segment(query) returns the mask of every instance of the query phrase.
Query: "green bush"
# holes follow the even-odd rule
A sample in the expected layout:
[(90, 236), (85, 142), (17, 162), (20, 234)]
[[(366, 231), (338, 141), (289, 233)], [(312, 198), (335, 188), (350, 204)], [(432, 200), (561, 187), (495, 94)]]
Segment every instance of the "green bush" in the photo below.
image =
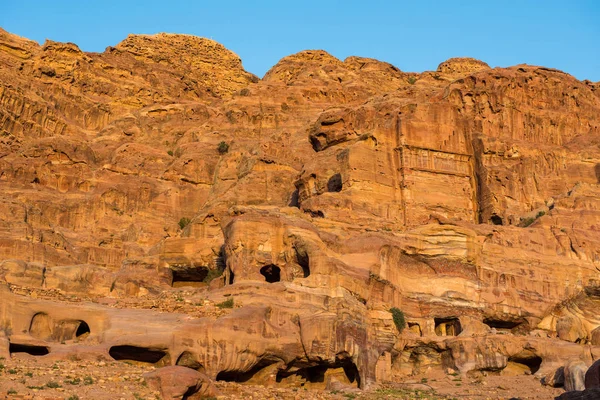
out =
[(186, 217), (182, 217), (178, 222), (180, 229), (184, 229), (191, 221), (190, 219)]
[(415, 84), (417, 80), (416, 78), (411, 76), (411, 77), (408, 78), (409, 85), (410, 84), (412, 85)]
[(228, 298), (228, 299), (221, 303), (216, 304), (216, 307), (223, 309), (228, 308), (233, 308), (234, 304), (234, 300), (233, 297)]
[(221, 141), (218, 146), (217, 148), (219, 153), (222, 154), (223, 154), (227, 153), (229, 149), (229, 145), (224, 141)]
[(394, 307), (390, 309), (393, 319), (393, 321), (400, 334), (405, 329), (406, 325), (405, 317), (403, 311), (395, 307)]
[(204, 283), (209, 283), (213, 280), (223, 275), (223, 270), (219, 268), (215, 268), (217, 269), (209, 269), (209, 270), (206, 276), (203, 280)]

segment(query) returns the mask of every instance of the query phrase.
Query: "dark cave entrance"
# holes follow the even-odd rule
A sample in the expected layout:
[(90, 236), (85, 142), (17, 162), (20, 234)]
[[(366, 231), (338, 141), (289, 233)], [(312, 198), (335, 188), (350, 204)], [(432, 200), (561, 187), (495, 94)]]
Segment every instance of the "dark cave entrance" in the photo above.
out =
[(306, 382), (300, 385), (305, 387), (305, 384), (320, 386), (318, 385), (326, 385), (326, 379), (327, 373), (333, 370), (342, 370), (343, 375), (349, 383), (359, 388), (361, 387), (361, 382), (359, 372), (357, 366), (349, 359), (347, 359), (333, 364), (322, 364), (298, 369), (293, 371), (285, 370), (281, 370), (277, 373), (276, 380), (277, 383), (281, 383), (290, 378), (293, 380), (298, 377)]
[(209, 272), (209, 268), (207, 266), (197, 265), (187, 265), (183, 266), (173, 266), (171, 267), (173, 279), (172, 280), (172, 287), (191, 286), (198, 286), (199, 284), (203, 284)]
[(86, 334), (91, 333), (89, 326), (85, 321), (80, 321), (80, 323), (76, 331), (75, 335), (76, 337), (80, 337)]
[(263, 358), (255, 365), (249, 370), (245, 372), (235, 371), (222, 371), (218, 373), (215, 380), (220, 381), (234, 382), (243, 383), (248, 381), (254, 377), (257, 373), (270, 366), (281, 361), (280, 359), (268, 358)]
[(493, 214), (490, 218), (490, 222), (494, 225), (503, 225), (503, 221), (501, 217), (495, 214)]
[(337, 173), (330, 177), (327, 184), (328, 192), (341, 192), (343, 187), (341, 174)]
[(118, 361), (122, 360), (135, 361), (143, 363), (154, 364), (167, 365), (169, 357), (167, 352), (162, 350), (128, 345), (121, 345), (119, 346), (114, 346), (109, 349), (109, 355), (114, 359)]
[(178, 358), (176, 362), (176, 365), (182, 366), (196, 370), (204, 373), (204, 366), (198, 361), (196, 356), (192, 353), (188, 351), (184, 351)]
[(296, 248), (296, 260), (298, 264), (302, 269), (304, 279), (305, 278), (309, 276), (310, 276), (309, 257), (308, 253), (305, 251), (300, 251)]
[(531, 373), (532, 374), (536, 373), (540, 368), (542, 362), (542, 358), (532, 352), (528, 350), (524, 350), (519, 353), (508, 358), (508, 362), (511, 362), (524, 365), (528, 367)]
[(456, 336), (461, 333), (462, 329), (459, 319), (455, 317), (451, 317), (447, 318), (434, 318), (435, 328), (435, 332), (437, 336)]
[(9, 354), (18, 353), (26, 353), (35, 356), (43, 356), (49, 354), (50, 352), (48, 347), (42, 346), (13, 343), (10, 343), (9, 348)]
[(521, 319), (510, 320), (510, 319), (505, 320), (496, 318), (485, 318), (483, 321), (484, 324), (502, 333), (515, 333), (513, 334), (526, 333), (528, 330), (528, 326), (527, 322)]
[(280, 268), (272, 264), (264, 266), (260, 269), (260, 273), (265, 277), (266, 282), (271, 283), (279, 282), (281, 279), (281, 272)]

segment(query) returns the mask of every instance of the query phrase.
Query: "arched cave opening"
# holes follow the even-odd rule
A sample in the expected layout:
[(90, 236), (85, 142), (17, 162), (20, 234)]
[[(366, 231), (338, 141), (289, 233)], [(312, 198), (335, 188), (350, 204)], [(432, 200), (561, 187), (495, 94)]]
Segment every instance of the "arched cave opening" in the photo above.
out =
[(273, 264), (270, 264), (265, 266), (260, 269), (260, 273), (265, 277), (266, 282), (271, 283), (279, 282), (281, 279), (281, 269)]
[(490, 222), (494, 225), (503, 225), (503, 221), (501, 217), (495, 214), (493, 214), (490, 218)]
[(422, 331), (419, 323), (413, 322), (407, 322), (408, 327), (409, 331), (410, 331), (421, 336), (422, 336)]
[(449, 317), (445, 318), (434, 318), (435, 328), (435, 332), (437, 336), (456, 336), (461, 333), (462, 329), (459, 319), (455, 317)]
[(30, 335), (36, 338), (44, 340), (48, 340), (52, 335), (53, 329), (53, 323), (49, 315), (43, 312), (37, 312), (32, 318), (30, 324), (29, 331)]
[(117, 346), (114, 346), (109, 349), (109, 355), (114, 359), (118, 361), (125, 360), (130, 361), (134, 361), (151, 364), (167, 364), (169, 356), (167, 352), (163, 350), (150, 348), (127, 345), (121, 345)]
[(327, 184), (328, 192), (341, 192), (343, 187), (342, 178), (340, 173), (336, 173), (330, 177)]
[(300, 266), (302, 269), (304, 278), (310, 276), (309, 257), (308, 253), (305, 251), (300, 251), (300, 250), (296, 248), (296, 261)]
[(196, 356), (192, 353), (188, 351), (184, 351), (178, 358), (176, 362), (176, 365), (182, 366), (196, 370), (204, 373), (204, 366), (198, 361)]
[(85, 321), (81, 320), (78, 322), (80, 322), (78, 327), (75, 333), (75, 337), (80, 337), (86, 334), (87, 334), (91, 333), (89, 326)]
[(9, 354), (18, 353), (26, 353), (35, 356), (42, 356), (46, 355), (50, 353), (49, 348), (44, 346), (30, 345), (25, 344), (9, 343)]
[(249, 370), (245, 372), (241, 371), (222, 371), (217, 374), (216, 379), (218, 381), (236, 382), (241, 383), (249, 381), (251, 379), (258, 373), (264, 369), (276, 363), (282, 361), (279, 359), (267, 358), (262, 359)]
[(542, 362), (542, 358), (532, 352), (528, 350), (524, 350), (519, 353), (508, 358), (508, 362), (511, 362), (524, 365), (528, 367), (531, 373), (532, 374), (536, 373), (540, 368)]

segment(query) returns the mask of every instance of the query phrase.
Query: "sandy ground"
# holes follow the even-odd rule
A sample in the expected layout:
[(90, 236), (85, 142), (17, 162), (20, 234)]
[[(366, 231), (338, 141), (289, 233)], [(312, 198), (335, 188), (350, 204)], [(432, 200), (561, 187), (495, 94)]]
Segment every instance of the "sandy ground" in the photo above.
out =
[[(153, 370), (153, 366), (128, 362), (115, 362), (107, 361), (89, 362), (64, 360), (56, 361), (17, 353), (10, 359), (0, 359), (0, 398), (5, 399), (68, 400), (83, 400), (92, 399), (107, 400), (120, 399), (149, 400), (160, 399), (159, 393), (150, 389), (142, 377), (143, 373)], [(446, 375), (440, 372), (436, 375), (432, 374), (407, 377), (400, 382), (388, 383), (367, 391), (352, 389), (345, 391), (307, 390), (303, 388), (270, 388), (227, 382), (216, 382), (217, 386), (222, 393), (221, 399), (249, 400), (272, 399), (314, 399), (333, 400), (362, 399), (366, 400), (385, 399), (472, 399), (477, 400), (518, 398), (523, 399), (552, 399), (564, 390), (542, 386), (534, 376), (526, 375), (513, 377), (482, 375), (472, 378), (456, 375)]]

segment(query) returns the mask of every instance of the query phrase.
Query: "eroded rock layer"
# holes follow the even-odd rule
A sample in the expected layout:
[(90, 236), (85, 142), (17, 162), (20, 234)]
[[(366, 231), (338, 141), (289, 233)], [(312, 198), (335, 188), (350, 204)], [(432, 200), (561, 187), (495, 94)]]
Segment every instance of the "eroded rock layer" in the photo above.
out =
[[(72, 43), (36, 43), (0, 30), (0, 277), (6, 284), (0, 292), (0, 326), (7, 339), (8, 352), (61, 358), (70, 355), (192, 367), (212, 379), (286, 386), (334, 387), (334, 382), (360, 387), (435, 368), (465, 373), (476, 370), (547, 374), (573, 359), (589, 364), (600, 355), (600, 97), (597, 83), (579, 81), (560, 71), (525, 65), (493, 69), (483, 62), (463, 57), (446, 60), (434, 72), (406, 73), (387, 63), (354, 56), (342, 61), (323, 51), (305, 51), (284, 58), (261, 79), (243, 70), (240, 58), (214, 41), (183, 35), (133, 35), (102, 53), (85, 53)], [(184, 287), (191, 298), (180, 298), (190, 307), (165, 315), (144, 308), (160, 308), (160, 297)], [(400, 334), (392, 320), (392, 307), (403, 311), (406, 327)], [(39, 300), (22, 294), (37, 292), (59, 294)], [(118, 299), (128, 299), (130, 307), (110, 307)], [(65, 296), (89, 299), (88, 303), (65, 302)]]

